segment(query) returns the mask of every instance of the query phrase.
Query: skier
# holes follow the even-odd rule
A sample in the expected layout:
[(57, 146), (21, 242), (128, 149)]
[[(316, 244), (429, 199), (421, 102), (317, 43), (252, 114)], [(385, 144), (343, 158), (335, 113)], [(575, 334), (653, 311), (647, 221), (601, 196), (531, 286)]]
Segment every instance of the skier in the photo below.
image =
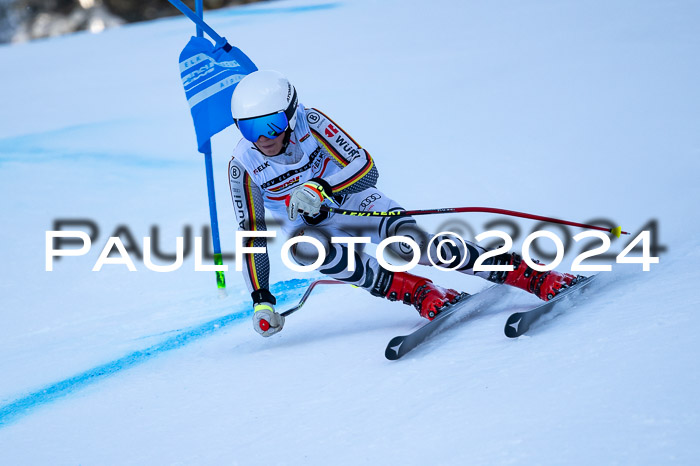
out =
[[(373, 158), (330, 118), (316, 108), (306, 108), (298, 102), (296, 89), (283, 75), (275, 71), (256, 71), (243, 78), (234, 91), (231, 104), (233, 118), (243, 137), (236, 147), (229, 165), (230, 188), (239, 230), (250, 231), (266, 231), (265, 215), (266, 209), (282, 224), (282, 228), (289, 236), (302, 235), (318, 239), (327, 253), (319, 271), (336, 279), (366, 289), (373, 295), (415, 306), (421, 316), (431, 320), (448, 304), (456, 302), (467, 295), (452, 289), (445, 289), (422, 277), (403, 272), (391, 272), (380, 266), (376, 259), (359, 249), (354, 251), (355, 271), (351, 272), (348, 266), (348, 244), (332, 242), (333, 237), (370, 237), (373, 244), (392, 236), (406, 236), (420, 246), (420, 265), (431, 265), (430, 258), (438, 258), (437, 265), (462, 264), (457, 271), (521, 288), (546, 301), (577, 279), (568, 273), (534, 271), (514, 252), (487, 259), (484, 264), (513, 265), (515, 269), (509, 272), (473, 272), (474, 262), (486, 250), (475, 243), (445, 242), (441, 236), (434, 240), (419, 228), (413, 218), (406, 216), (384, 217), (351, 217), (319, 211), (322, 205), (340, 206), (347, 210), (376, 211), (404, 210), (376, 186), (379, 174)], [(280, 332), (285, 318), (275, 311), (276, 299), (269, 290), (270, 267), (267, 254), (245, 255), (243, 271), (254, 305), (253, 326), (264, 337)], [(314, 263), (317, 253), (316, 248), (304, 241), (291, 248), (292, 257), (300, 266)], [(413, 252), (404, 243), (393, 243), (388, 247), (400, 257), (410, 260)], [(265, 247), (266, 239), (248, 238), (246, 246)]]

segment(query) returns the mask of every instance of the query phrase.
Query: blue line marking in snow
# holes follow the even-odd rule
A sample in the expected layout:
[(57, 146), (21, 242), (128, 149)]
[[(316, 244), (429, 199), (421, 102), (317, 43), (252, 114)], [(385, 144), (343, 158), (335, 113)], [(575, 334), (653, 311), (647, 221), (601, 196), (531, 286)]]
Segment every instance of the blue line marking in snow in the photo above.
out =
[(71, 141), (72, 139), (93, 138), (98, 134), (107, 138), (119, 133), (123, 128), (127, 129), (136, 122), (125, 120), (114, 120), (85, 124), (78, 124), (47, 131), (4, 137), (0, 137), (0, 166), (5, 163), (42, 163), (54, 161), (70, 161), (83, 162), (91, 160), (129, 166), (160, 168), (181, 166), (186, 167), (191, 164), (189, 160), (154, 157), (146, 152), (142, 155), (125, 153), (118, 150), (112, 151), (105, 151), (103, 147), (101, 152), (89, 146), (77, 147)]
[[(27, 415), (35, 408), (52, 402), (90, 384), (97, 382), (107, 377), (145, 362), (168, 351), (180, 348), (194, 341), (209, 336), (231, 324), (242, 320), (252, 314), (252, 310), (248, 309), (232, 313), (191, 328), (185, 329), (173, 336), (145, 349), (133, 352), (123, 357), (85, 371), (72, 377), (44, 387), (36, 391), (0, 407), (0, 429), (23, 416)], [(270, 288), (274, 295), (282, 295), (279, 304), (285, 303), (303, 292), (314, 279), (295, 279), (277, 283)]]

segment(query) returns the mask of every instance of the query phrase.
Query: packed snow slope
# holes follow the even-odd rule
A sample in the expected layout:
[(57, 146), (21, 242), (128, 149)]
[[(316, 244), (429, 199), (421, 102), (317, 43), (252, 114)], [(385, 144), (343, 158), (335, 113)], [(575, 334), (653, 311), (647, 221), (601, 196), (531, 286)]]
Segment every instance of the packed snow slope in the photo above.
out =
[[(698, 308), (700, 121), (700, 5), (696, 2), (613, 1), (571, 2), (532, 1), (290, 0), (207, 13), (209, 23), (263, 68), (281, 70), (295, 83), (302, 102), (326, 111), (374, 156), (380, 172), (379, 187), (407, 208), (491, 206), (580, 221), (607, 221), (634, 233), (613, 242), (605, 262), (613, 265), (581, 303), (516, 340), (506, 339), (502, 327), (510, 311), (534, 306), (537, 300), (517, 290), (501, 290), (491, 306), (395, 363), (383, 359), (386, 342), (423, 324), (415, 310), (342, 285), (320, 289), (275, 338), (263, 339), (251, 329), (249, 296), (230, 259), (226, 297), (218, 297), (213, 272), (197, 272), (191, 251), (177, 272), (154, 273), (133, 253), (136, 273), (113, 263), (91, 272), (109, 236), (118, 236), (134, 251), (148, 235), (163, 253), (173, 254), (176, 237), (207, 237), (208, 213), (203, 160), (196, 152), (194, 132), (178, 73), (178, 54), (195, 29), (187, 19), (178, 18), (0, 48), (0, 205), (0, 464), (699, 464), (699, 375), (696, 324)], [(213, 140), (217, 200), (224, 252), (233, 253), (235, 224), (226, 178), (227, 161), (240, 135), (231, 127)], [(495, 227), (512, 234), (517, 251), (536, 222), (494, 223), (504, 217), (468, 214), (419, 218), (428, 231), (455, 230), (469, 237)], [(84, 222), (62, 227), (87, 231), (86, 220), (100, 229), (87, 255), (56, 260), (52, 273), (45, 270), (45, 235), (59, 221)], [(271, 245), (272, 277), (282, 310), (294, 304), (313, 274), (297, 274), (282, 266), (279, 239)], [(660, 262), (644, 273), (640, 264), (615, 264), (615, 256), (643, 229), (651, 230)], [(474, 293), (488, 285), (478, 278), (425, 269), (418, 271), (443, 284)], [(566, 243), (565, 271), (584, 247), (570, 239), (579, 230), (550, 227)], [(537, 240), (546, 255), (548, 240)]]

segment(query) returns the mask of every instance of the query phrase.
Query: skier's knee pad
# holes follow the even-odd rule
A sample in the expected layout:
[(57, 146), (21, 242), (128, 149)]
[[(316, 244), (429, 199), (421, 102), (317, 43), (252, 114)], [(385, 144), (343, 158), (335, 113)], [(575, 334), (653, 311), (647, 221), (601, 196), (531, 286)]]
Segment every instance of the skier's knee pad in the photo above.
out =
[[(417, 244), (420, 251), (421, 261), (420, 263), (424, 265), (429, 264), (427, 260), (423, 260), (426, 254), (429, 236), (425, 231), (418, 226), (414, 219), (409, 217), (402, 223), (397, 223), (388, 230), (391, 236), (401, 236), (406, 237), (412, 240)], [(414, 252), (412, 248), (406, 243), (391, 243), (388, 248), (401, 259), (408, 261), (412, 260)]]
[(298, 237), (312, 238), (311, 241), (300, 241), (291, 247), (290, 250), (293, 260), (299, 265), (306, 266), (313, 264), (319, 256), (319, 247), (315, 241), (312, 243), (313, 240), (318, 240), (325, 255), (330, 249), (330, 241), (326, 235), (319, 231), (314, 229), (310, 229), (308, 230), (302, 230), (295, 236)]

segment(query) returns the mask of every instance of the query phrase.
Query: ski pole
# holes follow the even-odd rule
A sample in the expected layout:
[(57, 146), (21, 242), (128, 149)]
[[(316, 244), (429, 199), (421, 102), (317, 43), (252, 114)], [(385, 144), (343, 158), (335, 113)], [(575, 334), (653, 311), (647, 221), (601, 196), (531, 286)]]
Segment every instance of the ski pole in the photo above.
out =
[[(345, 284), (345, 282), (338, 281), (334, 280), (320, 279), (312, 282), (309, 286), (297, 305), (281, 313), (282, 317), (286, 317), (299, 310), (303, 306), (310, 295), (312, 291), (317, 285), (324, 284)], [(270, 326), (269, 322), (264, 319), (260, 319), (259, 324), (260, 328), (265, 331), (269, 330)]]
[(630, 233), (622, 230), (621, 226), (611, 229), (599, 226), (568, 221), (559, 219), (503, 209), (484, 207), (461, 207), (418, 210), (378, 211), (370, 211), (366, 212), (350, 210), (326, 206), (321, 206), (321, 211), (343, 215), (354, 216), (379, 216), (383, 217), (404, 216), (411, 216), (437, 214), (473, 212), (492, 213), (529, 219), (572, 226), (577, 227), (608, 232), (619, 238), (621, 234), (629, 235)]
[(309, 286), (297, 305), (281, 313), (284, 318), (300, 309), (305, 303), (312, 291), (317, 285), (326, 284), (346, 284), (345, 282), (334, 280), (323, 279), (319, 279), (312, 282)]

